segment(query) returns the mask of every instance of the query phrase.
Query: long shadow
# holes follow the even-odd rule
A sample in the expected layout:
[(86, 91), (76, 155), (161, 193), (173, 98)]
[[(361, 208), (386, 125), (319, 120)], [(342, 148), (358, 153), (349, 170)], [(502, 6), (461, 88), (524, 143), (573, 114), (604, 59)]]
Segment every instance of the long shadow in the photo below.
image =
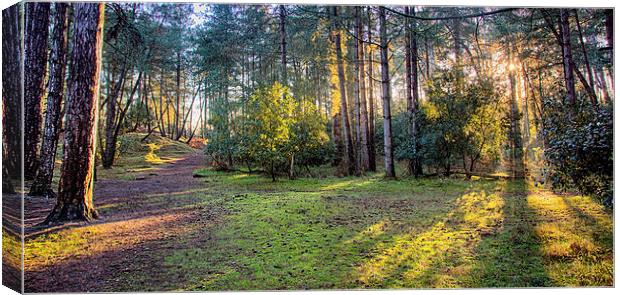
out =
[(193, 214), (189, 211), (179, 213), (177, 218), (162, 219), (157, 217), (151, 218), (153, 222), (142, 227), (132, 224), (122, 228), (112, 229), (106, 233), (97, 232), (80, 253), (71, 254), (51, 263), (42, 262), (25, 273), (26, 292), (90, 292), (171, 290), (185, 281), (184, 273), (171, 272), (167, 269), (163, 258), (175, 249), (186, 247), (203, 247), (207, 237), (203, 235), (205, 229), (217, 222), (218, 214)]
[(504, 216), (503, 223), (503, 229), (497, 233), (484, 237), (475, 249), (476, 261), (469, 277), (464, 282), (467, 287), (546, 287), (553, 285), (545, 270), (543, 257), (541, 251), (541, 242), (534, 229), (537, 222), (537, 214), (528, 205), (527, 197), (529, 191), (527, 185), (524, 181), (511, 181), (503, 195), (504, 203), (503, 212)]
[[(563, 196), (564, 203), (574, 216), (585, 223), (591, 230), (589, 234), (592, 238), (592, 242), (604, 248), (613, 249), (613, 221), (606, 225), (602, 220), (607, 219), (612, 219), (608, 216), (613, 214), (611, 210), (604, 208), (603, 205), (594, 203), (595, 202), (588, 198), (587, 204), (581, 204), (581, 206), (569, 197)], [(583, 207), (589, 207), (590, 210), (587, 210)]]

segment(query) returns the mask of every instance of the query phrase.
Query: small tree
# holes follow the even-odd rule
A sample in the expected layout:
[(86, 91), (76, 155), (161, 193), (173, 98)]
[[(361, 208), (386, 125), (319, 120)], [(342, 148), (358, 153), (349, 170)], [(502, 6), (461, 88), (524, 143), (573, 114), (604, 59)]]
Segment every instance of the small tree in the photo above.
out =
[(285, 165), (287, 159), (286, 154), (292, 152), (289, 146), (290, 134), (290, 128), (293, 121), (293, 112), (295, 109), (295, 100), (289, 93), (289, 89), (277, 82), (273, 86), (260, 88), (251, 96), (248, 103), (247, 120), (246, 119), (247, 131), (250, 137), (257, 139), (248, 143), (250, 146), (250, 151), (261, 165), (266, 168), (275, 182), (277, 171), (278, 166)]

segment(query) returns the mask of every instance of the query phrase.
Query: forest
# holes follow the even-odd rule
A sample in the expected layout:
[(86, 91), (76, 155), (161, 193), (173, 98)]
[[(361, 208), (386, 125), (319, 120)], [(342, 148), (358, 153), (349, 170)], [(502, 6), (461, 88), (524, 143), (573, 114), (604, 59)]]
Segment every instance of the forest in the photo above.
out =
[(263, 4), (103, 3), (25, 2), (2, 10), (2, 97), (3, 285), (28, 292), (92, 292), (233, 290), (613, 286), (613, 130), (614, 78), (613, 9), (587, 8), (455, 7), (423, 6), (351, 6)]

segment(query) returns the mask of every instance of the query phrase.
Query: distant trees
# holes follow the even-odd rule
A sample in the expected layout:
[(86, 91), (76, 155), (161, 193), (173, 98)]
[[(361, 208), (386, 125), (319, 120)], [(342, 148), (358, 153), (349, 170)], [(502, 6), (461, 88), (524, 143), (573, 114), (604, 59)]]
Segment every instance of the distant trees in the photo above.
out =
[(67, 90), (66, 113), (66, 119), (63, 149), (64, 153), (61, 171), (57, 203), (47, 218), (46, 223), (69, 220), (90, 220), (98, 216), (93, 203), (93, 178), (95, 155), (95, 139), (100, 72), (104, 14), (104, 3), (74, 3), (73, 8), (74, 20), (72, 28), (73, 47), (69, 59), (69, 77)]
[[(102, 38), (101, 74), (90, 72), (93, 61), (72, 49), (92, 51), (92, 37), (75, 24), (68, 29), (70, 4), (26, 3), (25, 16), (24, 53), (19, 46), (19, 12), (10, 9), (3, 11), (3, 71), (20, 74), (20, 58), (24, 58), (24, 162), (26, 178), (35, 180), (29, 190), (32, 195), (53, 196), (52, 179), (58, 138), (65, 137), (58, 209), (78, 212), (66, 204), (76, 196), (85, 196), (83, 218), (92, 218), (89, 176), (81, 172), (94, 168), (92, 163), (82, 161), (93, 156), (105, 168), (113, 167), (118, 156), (118, 138), (127, 131), (154, 133), (187, 143), (199, 136), (207, 142), (206, 151), (213, 166), (225, 170), (245, 166), (251, 172), (262, 170), (274, 179), (284, 174), (293, 179), (313, 166), (331, 162), (339, 176), (360, 175), (375, 171), (381, 159), (386, 177), (395, 179), (400, 163), (411, 176), (460, 173), (468, 176), (499, 170), (520, 178), (530, 175), (562, 175), (563, 184), (599, 194), (604, 189), (586, 189), (574, 171), (586, 171), (592, 157), (586, 156), (578, 161), (562, 161), (563, 150), (558, 147), (574, 130), (552, 128), (560, 119), (589, 128), (606, 139), (608, 130), (586, 125), (605, 118), (605, 110), (613, 103), (612, 18), (609, 10), (583, 9), (556, 9), (393, 7), (389, 6), (213, 5), (110, 3), (96, 8), (105, 11), (106, 22)], [(20, 103), (21, 80), (18, 75), (4, 75), (3, 86), (4, 157), (3, 174), (15, 178), (21, 177)], [(94, 74), (101, 75), (101, 102), (93, 108), (90, 93), (79, 89), (93, 85)], [(91, 136), (83, 133), (95, 117), (103, 118), (96, 126), (98, 150), (89, 151)], [(78, 118), (76, 111), (98, 110), (97, 116)], [(602, 187), (610, 183), (608, 175), (587, 172), (599, 178)], [(70, 178), (84, 180), (84, 184), (68, 186)], [(63, 83), (68, 77), (67, 98), (63, 103)], [(70, 218), (56, 209), (53, 219)], [(67, 142), (82, 146), (82, 150), (67, 149)], [(93, 10), (81, 5), (81, 18)], [(63, 59), (70, 50), (69, 64)], [(81, 24), (94, 25), (82, 18)]]

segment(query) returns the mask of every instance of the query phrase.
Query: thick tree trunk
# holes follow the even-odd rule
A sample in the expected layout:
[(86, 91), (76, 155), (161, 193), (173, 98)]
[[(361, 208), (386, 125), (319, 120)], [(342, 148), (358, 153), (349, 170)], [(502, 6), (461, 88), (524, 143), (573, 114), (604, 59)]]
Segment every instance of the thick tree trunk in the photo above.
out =
[(3, 158), (2, 167), (6, 169), (9, 177), (22, 179), (22, 125), (22, 61), (22, 27), (20, 19), (20, 4), (15, 4), (3, 10), (2, 11), (2, 74), (3, 130)]
[(366, 85), (365, 81), (366, 77), (365, 72), (365, 60), (364, 50), (362, 17), (361, 14), (362, 10), (361, 7), (356, 7), (356, 26), (357, 48), (358, 51), (357, 56), (359, 67), (356, 74), (359, 75), (360, 95), (360, 113), (359, 124), (361, 128), (360, 132), (361, 136), (360, 140), (361, 148), (360, 158), (361, 170), (364, 172), (370, 170), (370, 155), (369, 136), (368, 117), (366, 93)]
[(384, 141), (384, 157), (386, 177), (391, 178), (395, 178), (395, 172), (393, 156), (392, 135), (391, 109), (390, 105), (391, 101), (389, 67), (388, 54), (387, 25), (385, 9), (382, 5), (379, 8), (381, 56), (382, 95), (383, 105)]
[(575, 87), (574, 70), (574, 66), (572, 54), (571, 42), (570, 37), (569, 14), (567, 9), (560, 9), (560, 24), (561, 34), (562, 48), (564, 71), (564, 75), (565, 85), (567, 93), (567, 99), (570, 105), (575, 105), (576, 101)]
[[(344, 148), (345, 152), (344, 156), (345, 166), (349, 175), (354, 174), (355, 170), (355, 162), (349, 117), (349, 110), (347, 105), (346, 86), (345, 76), (342, 53), (340, 29), (338, 25), (336, 25), (337, 20), (334, 20), (335, 23), (334, 28), (335, 34), (334, 39), (338, 73), (340, 93), (341, 95), (340, 104), (341, 122), (343, 130)], [(338, 18), (338, 7), (333, 5), (332, 9), (334, 17)]]
[(99, 84), (99, 77), (101, 64), (102, 36), (105, 3), (74, 3), (73, 8), (74, 15), (73, 32), (74, 45), (69, 58), (70, 65), (66, 107), (66, 125), (64, 139), (64, 155), (62, 164), (57, 202), (44, 223), (49, 223), (70, 220), (90, 220), (98, 216), (93, 203), (93, 175), (95, 155), (95, 146)]
[(24, 44), (25, 48), (24, 63), (24, 140), (24, 177), (27, 179), (34, 179), (38, 165), (38, 161), (37, 152), (41, 137), (42, 109), (42, 98), (45, 93), (45, 83), (46, 69), (48, 58), (48, 33), (49, 25), (50, 3), (36, 2), (27, 2), (25, 5), (25, 19)]
[[(374, 89), (373, 78), (374, 80), (373, 71), (374, 66), (373, 53), (373, 47), (369, 44), (368, 51), (368, 80), (369, 84), (368, 88), (369, 128), (369, 171), (376, 171), (376, 148), (374, 134), (375, 136), (375, 110)], [(371, 9), (370, 5), (367, 9), (368, 22), (367, 25), (368, 42), (372, 44), (372, 16)]]
[(55, 4), (54, 22), (52, 32), (52, 38), (50, 58), (50, 75), (48, 85), (48, 92), (46, 110), (45, 125), (40, 156), (40, 163), (36, 177), (30, 189), (30, 195), (37, 196), (56, 197), (51, 187), (58, 139), (61, 126), (61, 105), (64, 92), (64, 87), (66, 63), (67, 33), (68, 18), (67, 14), (68, 4), (59, 2)]

